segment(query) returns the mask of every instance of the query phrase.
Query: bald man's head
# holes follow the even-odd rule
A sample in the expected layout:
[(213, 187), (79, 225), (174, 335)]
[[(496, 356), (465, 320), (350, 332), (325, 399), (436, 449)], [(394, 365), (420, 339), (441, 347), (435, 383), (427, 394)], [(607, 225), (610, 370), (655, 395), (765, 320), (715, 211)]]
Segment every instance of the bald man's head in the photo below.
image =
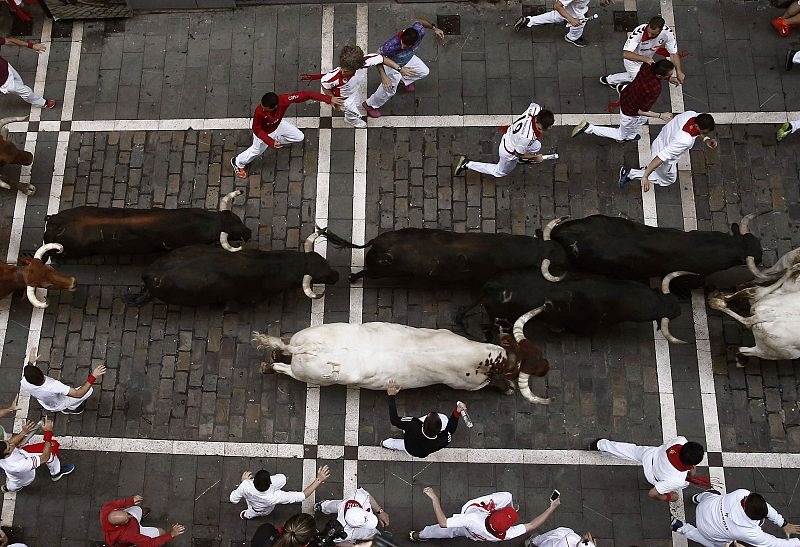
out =
[(110, 512), (108, 516), (108, 520), (111, 525), (118, 526), (123, 525), (127, 523), (131, 517), (129, 513), (120, 510), (116, 510)]

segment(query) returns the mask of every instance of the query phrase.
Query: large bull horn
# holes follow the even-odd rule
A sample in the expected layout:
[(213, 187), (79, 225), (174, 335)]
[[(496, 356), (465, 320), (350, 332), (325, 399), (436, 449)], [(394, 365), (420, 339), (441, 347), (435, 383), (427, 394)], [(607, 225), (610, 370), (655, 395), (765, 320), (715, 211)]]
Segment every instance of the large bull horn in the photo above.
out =
[[(307, 296), (312, 299), (317, 299), (321, 297), (325, 294), (325, 287), (323, 286), (321, 293), (315, 293), (312, 287), (312, 276), (307, 274), (303, 276), (302, 285), (303, 290), (306, 295)], [(314, 247), (314, 243), (322, 234), (319, 228), (316, 228), (314, 232), (306, 239), (303, 246), (304, 252), (308, 253), (313, 252)]]
[(662, 317), (660, 323), (660, 329), (665, 339), (674, 344), (687, 344), (687, 342), (680, 339), (672, 335), (669, 330), (669, 324), (670, 320), (666, 317)]
[(672, 280), (678, 277), (688, 275), (698, 275), (693, 272), (685, 271), (674, 271), (665, 276), (662, 280), (661, 285), (661, 290), (663, 294), (670, 294), (670, 290), (669, 285)]
[(551, 232), (555, 227), (565, 220), (569, 218), (569, 215), (566, 216), (558, 217), (548, 222), (543, 231), (543, 241), (550, 241)]
[(550, 259), (544, 259), (541, 264), (541, 273), (544, 278), (548, 281), (553, 282), (558, 282), (564, 279), (566, 275), (566, 272), (560, 276), (555, 276), (550, 273), (549, 268), (551, 262)]
[[(219, 208), (220, 211), (226, 211), (230, 210), (230, 201), (237, 196), (242, 194), (241, 190), (236, 190), (225, 195), (221, 200)], [(228, 241), (229, 233), (222, 231), (219, 238), (220, 243), (223, 248), (231, 252), (236, 252), (241, 250), (242, 246), (232, 246)]]
[[(751, 213), (742, 218), (739, 231), (741, 235), (746, 235), (750, 233), (749, 228), (750, 222), (757, 217), (770, 212), (768, 209), (764, 211)], [(757, 279), (764, 279), (767, 277), (756, 267), (754, 256), (748, 255), (746, 258), (746, 263), (749, 270)]]
[(8, 117), (0, 119), (0, 136), (4, 139), (8, 139), (8, 130), (5, 126), (10, 123), (15, 122), (19, 122), (27, 120), (29, 116), (22, 116), (20, 117)]
[(552, 398), (547, 398), (538, 396), (532, 393), (529, 384), (530, 374), (520, 372), (517, 381), (520, 394), (528, 401), (535, 404), (542, 404), (546, 405), (552, 403)]
[[(546, 302), (541, 306), (533, 309), (519, 317), (515, 323), (513, 329), (513, 335), (518, 344), (526, 340), (523, 332), (525, 324), (531, 319), (552, 307), (551, 302)], [(524, 372), (520, 372), (517, 381), (520, 394), (528, 401), (535, 404), (549, 404), (553, 399), (540, 397), (532, 393), (529, 384), (530, 374)]]
[(514, 324), (512, 332), (515, 339), (518, 343), (525, 339), (524, 332), (524, 327), (527, 322), (534, 317), (551, 308), (552, 306), (550, 302), (545, 302), (543, 305), (533, 309), (519, 317)]
[[(43, 261), (44, 256), (50, 251), (54, 250), (59, 253), (63, 252), (63, 245), (56, 243), (49, 243), (41, 246), (34, 254), (34, 258)], [(40, 300), (36, 294), (36, 288), (29, 285), (26, 289), (26, 295), (31, 305), (37, 308), (46, 308), (48, 305), (46, 300)]]

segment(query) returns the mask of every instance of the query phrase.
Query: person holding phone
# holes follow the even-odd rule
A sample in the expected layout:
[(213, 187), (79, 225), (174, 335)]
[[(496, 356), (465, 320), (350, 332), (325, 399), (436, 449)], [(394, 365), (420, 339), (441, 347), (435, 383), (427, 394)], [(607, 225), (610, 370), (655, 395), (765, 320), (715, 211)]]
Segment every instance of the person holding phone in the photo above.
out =
[(552, 500), (545, 511), (527, 523), (517, 524), (519, 515), (513, 504), (512, 494), (508, 492), (499, 492), (483, 496), (466, 502), (459, 513), (447, 518), (444, 513), (438, 496), (432, 487), (426, 487), (423, 491), (431, 500), (437, 519), (437, 524), (427, 526), (420, 531), (410, 531), (409, 538), (411, 542), (460, 537), (467, 537), (474, 541), (490, 541), (494, 542), (511, 540), (531, 532), (541, 526), (560, 505), (560, 499)]

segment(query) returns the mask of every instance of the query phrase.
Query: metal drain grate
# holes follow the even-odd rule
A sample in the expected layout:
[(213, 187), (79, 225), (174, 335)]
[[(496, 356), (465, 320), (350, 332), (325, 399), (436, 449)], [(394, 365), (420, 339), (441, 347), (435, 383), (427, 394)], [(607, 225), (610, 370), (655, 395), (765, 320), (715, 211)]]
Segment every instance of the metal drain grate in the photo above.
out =
[(631, 32), (639, 24), (638, 19), (638, 11), (613, 11), (614, 30), (617, 32)]
[(459, 15), (437, 15), (437, 19), (436, 26), (444, 31), (445, 35), (461, 35), (461, 23)]

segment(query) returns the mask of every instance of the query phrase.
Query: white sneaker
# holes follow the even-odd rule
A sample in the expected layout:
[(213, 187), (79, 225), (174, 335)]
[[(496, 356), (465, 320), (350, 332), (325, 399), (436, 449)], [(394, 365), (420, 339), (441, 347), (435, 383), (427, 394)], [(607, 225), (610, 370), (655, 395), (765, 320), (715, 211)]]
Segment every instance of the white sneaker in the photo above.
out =
[(367, 128), (367, 122), (360, 118), (358, 119), (353, 121), (345, 119), (346, 122), (356, 128)]

